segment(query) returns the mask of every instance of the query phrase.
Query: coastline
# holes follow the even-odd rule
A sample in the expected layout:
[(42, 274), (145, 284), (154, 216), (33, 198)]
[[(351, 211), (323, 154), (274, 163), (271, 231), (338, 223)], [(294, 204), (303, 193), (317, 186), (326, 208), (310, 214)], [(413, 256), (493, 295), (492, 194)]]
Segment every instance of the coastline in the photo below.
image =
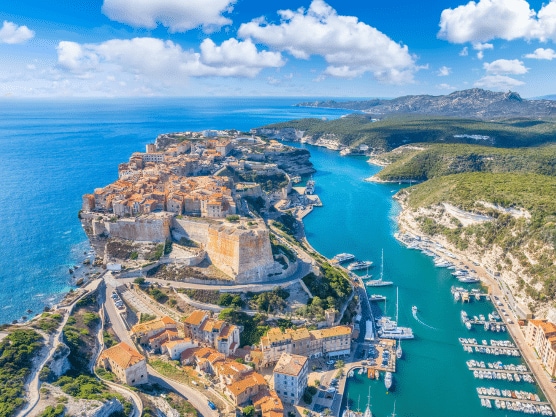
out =
[[(556, 395), (551, 378), (545, 370), (536, 354), (534, 349), (525, 342), (525, 335), (519, 324), (520, 320), (508, 300), (507, 294), (503, 289), (500, 281), (485, 268), (481, 265), (477, 266), (469, 257), (466, 253), (459, 250), (444, 239), (434, 239), (425, 234), (419, 229), (410, 223), (404, 214), (405, 207), (403, 202), (397, 200), (401, 206), (401, 210), (397, 218), (398, 229), (399, 233), (403, 232), (408, 232), (418, 237), (422, 240), (427, 239), (432, 243), (425, 248), (442, 259), (454, 262), (457, 262), (468, 269), (476, 269), (476, 274), (481, 280), (481, 285), (488, 287), (488, 295), (498, 297), (502, 304), (491, 302), (491, 303), (502, 319), (523, 358), (534, 375), (536, 380), (544, 395), (554, 409), (556, 409)], [(455, 260), (448, 257), (444, 251), (439, 250), (438, 243), (455, 255)], [(505, 316), (503, 307), (508, 307), (515, 320), (510, 320), (511, 316)], [(395, 238), (402, 244), (406, 246), (408, 245), (397, 237)]]

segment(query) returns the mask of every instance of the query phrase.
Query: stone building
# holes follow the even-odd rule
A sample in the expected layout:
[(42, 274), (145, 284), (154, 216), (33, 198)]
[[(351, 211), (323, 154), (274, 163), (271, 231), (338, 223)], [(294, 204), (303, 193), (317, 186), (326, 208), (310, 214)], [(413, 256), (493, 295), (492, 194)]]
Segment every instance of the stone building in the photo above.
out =
[(194, 340), (195, 340), (215, 348), (219, 352), (227, 356), (235, 353), (240, 343), (240, 332), (238, 327), (221, 320), (212, 319), (207, 311), (199, 310), (195, 310), (183, 322), (186, 333)]
[(152, 337), (156, 335), (164, 332), (167, 330), (173, 330), (175, 333), (177, 330), (177, 323), (171, 318), (167, 316), (163, 316), (165, 317), (155, 319), (147, 322), (134, 325), (131, 329), (131, 335), (139, 344), (143, 345), (147, 345)]
[(100, 356), (99, 360), (103, 367), (113, 372), (120, 382), (133, 386), (146, 383), (148, 382), (148, 376), (145, 357), (135, 349), (124, 342), (122, 342), (104, 351)]
[(266, 335), (262, 337), (260, 345), (262, 354), (262, 361), (261, 366), (269, 366), (277, 362), (283, 353), (288, 353), (315, 358), (320, 356), (335, 357), (342, 356), (350, 354), (352, 335), (352, 328), (349, 326), (337, 326), (329, 328), (309, 331), (307, 328), (291, 329), (282, 330), (278, 328), (271, 328)]
[(293, 405), (298, 403), (304, 392), (307, 386), (308, 372), (308, 357), (286, 353), (283, 353), (277, 363), (273, 371), (274, 387), (277, 394), (281, 399), (285, 403)]
[(526, 342), (535, 349), (542, 363), (546, 370), (552, 377), (556, 377), (556, 324), (549, 322), (546, 320), (529, 320), (526, 330), (525, 335)]

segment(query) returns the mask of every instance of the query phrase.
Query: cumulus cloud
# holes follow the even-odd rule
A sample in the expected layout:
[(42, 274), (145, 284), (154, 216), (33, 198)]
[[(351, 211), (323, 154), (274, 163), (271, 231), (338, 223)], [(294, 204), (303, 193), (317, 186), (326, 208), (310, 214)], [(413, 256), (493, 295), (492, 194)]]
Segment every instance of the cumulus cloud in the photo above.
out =
[(12, 44), (16, 44), (23, 43), (31, 39), (35, 36), (35, 32), (31, 30), (26, 26), (19, 26), (13, 22), (5, 21), (0, 29), (0, 43)]
[(451, 72), (451, 68), (450, 68), (446, 66), (443, 66), (439, 68), (437, 75), (440, 76), (448, 76)]
[(528, 68), (525, 67), (523, 62), (516, 59), (512, 60), (503, 59), (499, 59), (490, 63), (484, 63), (483, 66), (487, 73), (492, 74), (510, 74), (517, 75), (524, 74), (528, 72)]
[(438, 37), (453, 43), (478, 42), (484, 42), (494, 39), (512, 40), (516, 39), (556, 40), (556, 1), (552, 0), (547, 4), (543, 5), (538, 12), (532, 9), (529, 3), (525, 0), (480, 0), (477, 2), (471, 1), (465, 5), (459, 6), (453, 9), (446, 9), (442, 11), (439, 25), (440, 29)]
[(475, 87), (492, 89), (499, 90), (507, 90), (525, 84), (521, 81), (504, 75), (487, 75), (476, 81), (474, 85)]
[(279, 52), (258, 51), (251, 40), (241, 41), (230, 39), (217, 46), (211, 39), (205, 39), (200, 46), (201, 52), (185, 51), (178, 44), (153, 38), (136, 38), (132, 39), (115, 39), (97, 44), (80, 44), (73, 42), (60, 42), (57, 49), (59, 66), (74, 73), (83, 74), (93, 69), (98, 72), (114, 70), (134, 74), (138, 77), (145, 77), (157, 79), (169, 79), (173, 77), (231, 76), (240, 77), (255, 77), (263, 68), (283, 66), (284, 62)]
[(526, 53), (525, 58), (541, 60), (551, 60), (555, 58), (556, 58), (556, 53), (553, 49), (549, 48), (537, 48), (533, 53), (527, 54)]
[(159, 24), (169, 28), (173, 32), (181, 32), (202, 26), (208, 32), (218, 29), (223, 26), (231, 24), (231, 20), (222, 15), (231, 11), (236, 0), (114, 0), (104, 0), (102, 11), (110, 19), (136, 27), (154, 29)]
[(413, 81), (413, 73), (419, 69), (415, 66), (415, 59), (408, 51), (407, 47), (396, 42), (375, 28), (359, 21), (357, 17), (338, 15), (336, 11), (322, 0), (313, 0), (308, 9), (288, 10), (277, 11), (281, 18), (280, 24), (267, 23), (263, 17), (241, 25), (237, 34), (243, 38), (251, 38), (281, 51), (286, 51), (300, 59), (307, 59), (313, 55), (323, 56), (328, 65), (324, 73), (331, 76), (349, 78), (360, 76), (367, 72), (372, 73), (377, 80), (390, 83), (404, 83)]
[(468, 56), (469, 53), (468, 48), (467, 46), (465, 47), (460, 51), (459, 56)]

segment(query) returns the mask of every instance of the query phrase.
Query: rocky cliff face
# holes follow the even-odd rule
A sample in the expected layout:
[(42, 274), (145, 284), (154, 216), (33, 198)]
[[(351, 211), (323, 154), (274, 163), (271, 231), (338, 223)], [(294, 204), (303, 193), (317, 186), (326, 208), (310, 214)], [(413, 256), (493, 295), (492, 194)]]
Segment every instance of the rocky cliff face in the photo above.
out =
[(556, 102), (551, 100), (528, 100), (521, 98), (519, 93), (511, 92), (501, 93), (475, 88), (455, 92), (443, 96), (419, 95), (405, 96), (389, 100), (376, 100), (340, 103), (332, 102), (312, 102), (300, 103), (299, 106), (318, 107), (332, 107), (359, 110), (372, 114), (380, 115), (397, 114), (413, 114), (488, 118), (511, 117), (535, 117), (556, 115)]
[(310, 152), (305, 149), (288, 148), (283, 151), (269, 152), (265, 152), (265, 161), (269, 163), (275, 163), (281, 169), (290, 175), (308, 175), (316, 172), (310, 160)]

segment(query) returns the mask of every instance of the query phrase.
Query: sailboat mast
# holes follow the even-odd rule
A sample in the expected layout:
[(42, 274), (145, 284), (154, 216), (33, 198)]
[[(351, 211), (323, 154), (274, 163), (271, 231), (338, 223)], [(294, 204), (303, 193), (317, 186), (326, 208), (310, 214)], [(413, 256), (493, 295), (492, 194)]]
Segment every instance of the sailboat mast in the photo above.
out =
[(383, 274), (384, 260), (384, 252), (382, 248), (381, 266), (380, 280), (384, 279), (383, 278)]
[(397, 287), (396, 302), (396, 323), (398, 323), (398, 299), (399, 287)]

